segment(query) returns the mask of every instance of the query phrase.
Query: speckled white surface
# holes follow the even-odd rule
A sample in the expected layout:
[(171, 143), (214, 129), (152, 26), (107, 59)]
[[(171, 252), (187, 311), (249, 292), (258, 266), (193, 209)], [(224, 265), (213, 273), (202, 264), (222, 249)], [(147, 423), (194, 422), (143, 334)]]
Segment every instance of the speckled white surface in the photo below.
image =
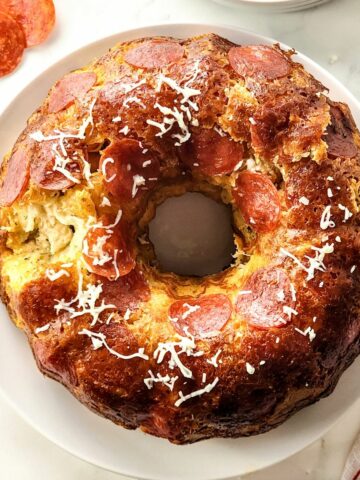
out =
[[(0, 113), (25, 85), (47, 67), (51, 65), (68, 53), (94, 40), (135, 26), (165, 22), (214, 22), (232, 24), (276, 38), (303, 52), (333, 73), (340, 80), (360, 99), (360, 0), (336, 0), (316, 9), (290, 14), (262, 14), (261, 9), (253, 12), (220, 6), (209, 0), (131, 0), (55, 0), (58, 17), (57, 27), (50, 40), (44, 45), (27, 52), (23, 63), (14, 74), (0, 81)], [(15, 480), (63, 480), (99, 480), (125, 480), (125, 478), (99, 469), (76, 459), (44, 439), (15, 414), (9, 406), (0, 398), (0, 478)], [(246, 476), (245, 480), (339, 480), (346, 456), (360, 426), (360, 399), (334, 428), (322, 439), (298, 454), (281, 463), (262, 472)]]

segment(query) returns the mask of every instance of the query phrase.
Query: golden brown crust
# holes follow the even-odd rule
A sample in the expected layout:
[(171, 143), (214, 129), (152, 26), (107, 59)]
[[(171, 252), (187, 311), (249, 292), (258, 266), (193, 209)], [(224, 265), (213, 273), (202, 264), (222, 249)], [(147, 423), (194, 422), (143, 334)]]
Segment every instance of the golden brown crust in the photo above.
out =
[[(48, 98), (32, 116), (14, 148), (13, 155), (20, 148), (27, 152), (31, 178), (21, 188), (24, 194), (13, 202), (2, 202), (0, 217), (3, 234), (1, 244), (1, 294), (14, 322), (26, 332), (40, 370), (69, 389), (80, 401), (99, 414), (127, 428), (143, 430), (176, 443), (187, 443), (213, 437), (237, 437), (262, 433), (280, 424), (296, 411), (332, 392), (341, 374), (360, 352), (359, 229), (360, 137), (347, 106), (328, 100), (323, 86), (278, 46), (262, 48), (255, 56), (256, 62), (274, 59), (272, 67), (252, 63), (251, 73), (243, 59), (254, 61), (252, 47), (242, 49), (214, 34), (183, 40), (156, 38), (121, 43), (100, 58), (53, 87)], [(203, 278), (186, 278), (159, 271), (146, 229), (157, 205), (166, 198), (189, 190), (199, 191), (233, 206), (237, 254), (233, 265), (223, 273)], [(154, 69), (130, 65), (124, 58), (142, 61), (147, 43), (155, 41), (161, 67)], [(108, 235), (106, 252), (111, 258), (111, 265), (89, 229)], [(260, 204), (250, 183), (242, 186), (239, 175), (248, 169), (247, 179), (263, 191)], [(202, 337), (196, 326), (206, 321), (221, 331)], [(126, 253), (127, 271), (111, 254)], [(12, 186), (7, 176), (8, 157), (2, 169), (3, 185)], [(58, 85), (72, 85), (64, 99)], [(263, 214), (264, 210), (274, 214), (271, 222)], [(138, 59), (134, 49), (145, 45)], [(170, 47), (175, 41), (179, 46), (173, 54)], [(178, 312), (178, 319), (169, 318), (170, 312)], [(202, 305), (208, 318), (198, 312)], [(245, 302), (240, 296), (251, 295)]]

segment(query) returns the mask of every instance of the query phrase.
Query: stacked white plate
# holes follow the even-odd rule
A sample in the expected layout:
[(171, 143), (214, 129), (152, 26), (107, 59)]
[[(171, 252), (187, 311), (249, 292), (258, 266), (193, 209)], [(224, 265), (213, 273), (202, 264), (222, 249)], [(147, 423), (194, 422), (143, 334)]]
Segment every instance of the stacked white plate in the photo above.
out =
[(260, 11), (265, 12), (271, 12), (275, 13), (286, 12), (292, 12), (304, 9), (318, 6), (329, 1), (330, 0), (215, 0), (216, 2), (224, 5), (233, 6), (245, 6), (253, 9), (253, 10), (257, 9), (260, 14)]

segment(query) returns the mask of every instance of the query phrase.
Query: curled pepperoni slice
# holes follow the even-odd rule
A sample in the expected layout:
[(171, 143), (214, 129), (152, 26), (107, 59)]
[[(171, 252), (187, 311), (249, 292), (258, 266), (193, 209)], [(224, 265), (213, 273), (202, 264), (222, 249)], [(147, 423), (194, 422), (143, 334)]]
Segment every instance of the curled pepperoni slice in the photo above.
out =
[(193, 132), (190, 140), (185, 144), (179, 153), (184, 163), (194, 171), (207, 175), (219, 175), (228, 174), (234, 171), (241, 161), (243, 157), (244, 151), (242, 144), (234, 141), (227, 135), (223, 136), (213, 129), (202, 129), (197, 132)]
[(169, 311), (169, 316), (176, 331), (182, 335), (188, 331), (190, 334), (206, 336), (214, 332), (220, 331), (228, 321), (232, 312), (232, 306), (228, 296), (221, 294), (211, 294), (209, 295), (204, 295), (198, 298), (192, 298), (184, 300), (178, 300), (171, 305)]
[(66, 76), (57, 82), (50, 93), (48, 101), (48, 111), (51, 113), (56, 113), (68, 107), (75, 99), (79, 99), (83, 97), (97, 81), (97, 75), (92, 72), (74, 72)]
[(289, 278), (284, 270), (274, 267), (270, 267), (261, 269), (251, 275), (247, 281), (243, 289), (244, 294), (240, 293), (237, 299), (236, 309), (239, 314), (246, 319), (247, 323), (254, 327), (261, 329), (265, 329), (275, 327), (285, 327), (291, 320), (292, 311), (295, 305), (294, 295)]
[(109, 304), (115, 305), (121, 314), (124, 315), (127, 310), (135, 311), (142, 302), (147, 302), (150, 298), (150, 290), (143, 272), (137, 269), (135, 269), (114, 281), (112, 281), (105, 279), (101, 279), (103, 287), (102, 295), (106, 303)]
[(181, 59), (184, 54), (184, 49), (178, 42), (160, 39), (154, 39), (152, 40), (146, 41), (128, 51), (125, 55), (125, 61), (135, 67), (149, 69), (159, 68), (175, 62)]
[(122, 140), (112, 142), (103, 152), (100, 162), (100, 168), (104, 177), (106, 189), (119, 200), (128, 200), (137, 196), (139, 192), (153, 188), (159, 175), (160, 166), (159, 161), (143, 148), (138, 140), (130, 139), (120, 139)]
[(271, 80), (285, 76), (290, 72), (290, 64), (287, 58), (279, 51), (274, 48), (269, 46), (253, 45), (231, 48), (228, 55), (230, 64), (237, 74), (243, 77), (252, 77), (258, 79), (265, 78), (263, 79)]
[(67, 148), (66, 157), (58, 144), (49, 141), (39, 143), (36, 156), (32, 160), (30, 172), (32, 181), (41, 188), (52, 191), (64, 190), (72, 187), (75, 183), (79, 183), (82, 177), (81, 170), (81, 153), (77, 150)]
[(281, 206), (278, 193), (272, 182), (262, 174), (250, 171), (242, 171), (238, 176), (236, 180), (236, 185), (233, 191), (233, 195), (236, 203), (240, 210), (244, 218), (246, 223), (250, 225), (256, 232), (263, 233), (273, 231), (279, 225), (281, 213)]
[(134, 252), (129, 243), (129, 226), (117, 218), (114, 222), (107, 216), (102, 216), (100, 220), (99, 224), (90, 228), (85, 237), (83, 247), (83, 256), (91, 271), (110, 280), (115, 280), (122, 276), (127, 275), (135, 266)]
[(354, 141), (352, 125), (350, 121), (339, 107), (331, 106), (330, 108), (331, 122), (327, 129), (324, 139), (328, 146), (328, 154), (330, 158), (345, 157), (354, 158), (357, 154), (357, 147)]
[[(23, 30), (17, 21), (13, 18), (5, 13), (0, 11), (0, 60), (1, 58), (0, 67), (0, 77), (4, 76), (12, 72), (17, 67), (21, 60), (23, 55), (23, 52), (26, 46), (26, 42)], [(1, 8), (1, 0), (0, 1), (0, 10)]]
[(16, 19), (17, 22), (22, 26), (26, 39), (26, 46), (29, 47), (37, 45), (43, 42), (48, 36), (54, 27), (55, 21), (55, 8), (52, 0), (0, 0), (0, 10), (7, 12)]
[(0, 206), (11, 206), (16, 200), (22, 196), (26, 189), (29, 181), (29, 165), (27, 153), (23, 149), (19, 149), (13, 153), (8, 162), (7, 168), (3, 182), (0, 188)]

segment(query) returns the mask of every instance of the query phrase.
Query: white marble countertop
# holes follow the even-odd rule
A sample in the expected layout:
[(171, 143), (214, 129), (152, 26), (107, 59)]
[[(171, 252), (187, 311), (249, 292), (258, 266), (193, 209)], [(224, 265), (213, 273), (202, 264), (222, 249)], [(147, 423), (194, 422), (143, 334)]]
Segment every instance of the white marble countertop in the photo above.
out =
[[(14, 74), (0, 81), (0, 113), (20, 90), (42, 71), (73, 50), (99, 38), (133, 27), (148, 24), (172, 22), (192, 22), (225, 23), (240, 26), (277, 39), (301, 51), (329, 70), (360, 99), (360, 30), (359, 26), (360, 0), (334, 0), (319, 8), (292, 14), (262, 14), (261, 9), (253, 11), (223, 7), (208, 0), (105, 0), (55, 0), (58, 19), (57, 27), (50, 40), (43, 45), (27, 52), (23, 63)], [(83, 480), (125, 480), (125, 478), (99, 469), (83, 462), (66, 453), (43, 438), (14, 413), (12, 409), (0, 397), (0, 478), (16, 480), (61, 480)], [(262, 472), (246, 476), (246, 480), (267, 480), (275, 478), (279, 480), (339, 480), (345, 459), (357, 432), (360, 428), (360, 399), (342, 419), (325, 437), (303, 451), (283, 462)], [(118, 11), (119, 15), (108, 13)]]

